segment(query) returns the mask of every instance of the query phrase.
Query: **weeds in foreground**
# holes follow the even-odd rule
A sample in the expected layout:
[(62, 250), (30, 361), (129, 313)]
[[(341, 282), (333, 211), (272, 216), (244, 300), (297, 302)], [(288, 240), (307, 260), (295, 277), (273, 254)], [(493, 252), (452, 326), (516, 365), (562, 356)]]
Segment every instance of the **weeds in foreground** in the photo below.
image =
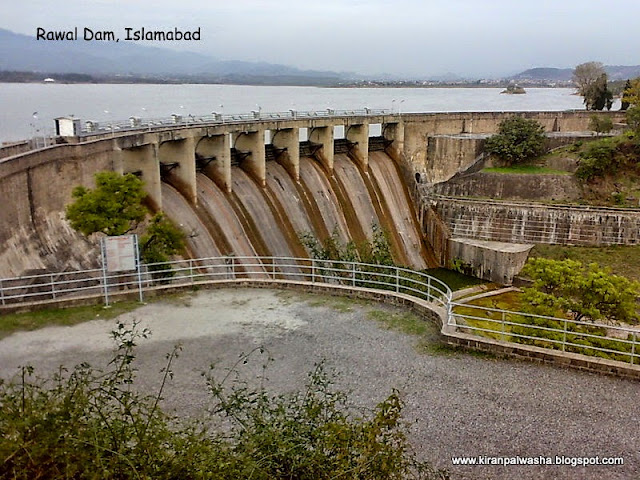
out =
[(0, 383), (0, 478), (27, 479), (151, 479), (337, 479), (447, 479), (449, 475), (415, 459), (401, 427), (402, 400), (395, 390), (366, 417), (349, 414), (347, 395), (334, 389), (333, 381), (321, 362), (310, 374), (304, 391), (286, 395), (269, 394), (263, 383), (264, 372), (258, 387), (252, 387), (238, 371), (260, 348), (240, 357), (234, 366), (226, 372), (215, 366), (203, 374), (211, 397), (210, 413), (229, 428), (216, 432), (202, 423), (170, 417), (161, 408), (164, 389), (173, 377), (172, 365), (182, 350), (177, 346), (167, 354), (159, 390), (153, 396), (137, 390), (135, 360), (137, 343), (149, 335), (149, 331), (119, 323), (111, 334), (118, 345), (113, 358), (103, 371), (84, 363), (69, 371), (63, 368), (50, 379), (37, 378), (32, 367), (24, 366), (14, 380)]

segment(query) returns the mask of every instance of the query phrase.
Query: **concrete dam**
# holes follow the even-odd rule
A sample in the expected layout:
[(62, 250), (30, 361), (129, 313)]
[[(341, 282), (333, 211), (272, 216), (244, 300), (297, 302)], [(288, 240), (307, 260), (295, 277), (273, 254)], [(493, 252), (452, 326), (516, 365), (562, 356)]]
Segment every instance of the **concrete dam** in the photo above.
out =
[(330, 175), (315, 157), (300, 156), (300, 177), (297, 183), (278, 161), (266, 161), (264, 187), (240, 166), (231, 166), (232, 192), (225, 191), (203, 172), (196, 172), (197, 202), (191, 203), (179, 192), (179, 183), (169, 175), (161, 184), (163, 211), (186, 231), (189, 255), (196, 258), (225, 255), (303, 257), (308, 255), (299, 237), (307, 232), (322, 243), (335, 234), (342, 244), (352, 241), (357, 245), (373, 240), (374, 225), (388, 232), (393, 256), (398, 263), (420, 269), (435, 266), (435, 259), (429, 255), (423, 240), (408, 196), (394, 162), (383, 152), (371, 152), (369, 159), (369, 171), (360, 170), (355, 161), (346, 154), (337, 154), (334, 158), (334, 174)]
[[(244, 118), (180, 120), (131, 125), (130, 129), (103, 131), (88, 124), (83, 128), (77, 119), (66, 119), (74, 126), (60, 132), (55, 144), (38, 150), (21, 151), (16, 145), (0, 149), (0, 190), (3, 196), (3, 207), (0, 211), (0, 277), (91, 268), (100, 264), (96, 238), (86, 238), (71, 229), (63, 215), (75, 185), (93, 186), (93, 174), (106, 170), (136, 174), (143, 179), (151, 208), (163, 211), (186, 232), (189, 257), (276, 255), (280, 256), (308, 256), (299, 235), (307, 232), (321, 242), (334, 235), (343, 243), (361, 244), (372, 238), (375, 227), (387, 232), (395, 262), (417, 269), (439, 266), (447, 260), (441, 242), (434, 241), (427, 222), (419, 223), (417, 211), (422, 204), (416, 184), (446, 181), (472, 164), (478, 152), (478, 143), (448, 139), (449, 148), (434, 148), (444, 135), (460, 136), (495, 133), (501, 120), (514, 113), (391, 114), (380, 110), (379, 111), (269, 114)], [(527, 112), (518, 114), (538, 120), (549, 131), (564, 132), (588, 130), (589, 112)]]

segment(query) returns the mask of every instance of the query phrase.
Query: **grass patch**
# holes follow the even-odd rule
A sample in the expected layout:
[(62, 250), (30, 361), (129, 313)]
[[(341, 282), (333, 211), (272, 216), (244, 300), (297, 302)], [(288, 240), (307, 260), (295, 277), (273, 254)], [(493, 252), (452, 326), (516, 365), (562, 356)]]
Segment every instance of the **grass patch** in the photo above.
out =
[(506, 167), (490, 167), (482, 169), (481, 172), (486, 173), (515, 174), (531, 174), (554, 175), (571, 175), (573, 173), (562, 170), (558, 170), (543, 166), (533, 165), (514, 165)]
[(437, 332), (437, 328), (432, 324), (419, 317), (415, 314), (409, 311), (395, 312), (380, 310), (371, 310), (366, 313), (368, 318), (377, 322), (386, 328), (392, 330), (396, 330), (411, 335), (425, 335), (429, 333)]
[(373, 309), (366, 312), (367, 318), (376, 322), (384, 328), (417, 337), (417, 341), (414, 347), (417, 353), (435, 356), (436, 355), (452, 355), (466, 352), (464, 350), (448, 345), (441, 340), (439, 329), (434, 323), (421, 318), (413, 312), (407, 311), (395, 311)]
[(438, 279), (447, 284), (452, 291), (460, 290), (469, 287), (481, 284), (487, 283), (486, 281), (472, 276), (462, 274), (458, 272), (444, 268), (436, 268), (427, 270), (424, 272)]
[(566, 246), (556, 245), (536, 245), (530, 253), (530, 257), (542, 257), (557, 260), (571, 259), (579, 261), (585, 264), (592, 263), (597, 263), (601, 266), (611, 268), (612, 273), (626, 277), (632, 280), (640, 281), (640, 246), (618, 246), (596, 247)]
[(284, 299), (287, 304), (305, 302), (312, 307), (327, 307), (341, 313), (347, 313), (353, 311), (354, 306), (363, 306), (371, 303), (366, 300), (357, 298), (349, 297), (316, 294), (312, 293), (285, 292), (277, 295), (281, 298)]
[(110, 319), (131, 311), (144, 305), (134, 301), (125, 301), (121, 302), (113, 303), (108, 309), (101, 305), (84, 306), (54, 309), (45, 309), (29, 312), (3, 314), (0, 318), (0, 338), (6, 337), (17, 331), (30, 331), (50, 326), (70, 326), (96, 319)]
[(454, 312), (456, 314), (473, 316), (478, 318), (472, 319), (465, 318), (465, 323), (471, 327), (487, 329), (496, 332), (472, 331), (468, 332), (499, 340), (510, 341), (511, 325), (505, 325), (503, 331), (500, 324), (494, 321), (501, 321), (502, 313), (472, 308), (475, 306), (518, 312), (521, 308), (520, 292), (511, 292), (485, 297), (469, 302), (468, 307), (462, 306), (455, 307)]

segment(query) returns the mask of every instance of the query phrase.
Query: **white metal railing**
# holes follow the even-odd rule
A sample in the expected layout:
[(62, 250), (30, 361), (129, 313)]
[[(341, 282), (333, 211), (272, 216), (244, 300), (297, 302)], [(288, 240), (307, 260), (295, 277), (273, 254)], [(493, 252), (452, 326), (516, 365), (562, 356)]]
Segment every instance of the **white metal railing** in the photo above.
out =
[(79, 296), (103, 297), (108, 306), (111, 297), (119, 293), (138, 293), (142, 302), (145, 290), (180, 287), (202, 283), (242, 280), (284, 280), (292, 282), (367, 288), (382, 291), (391, 291), (429, 302), (446, 309), (446, 322), (450, 329), (494, 338), (502, 341), (533, 345), (570, 352), (607, 357), (634, 365), (640, 364), (639, 338), (640, 331), (627, 327), (598, 324), (510, 311), (453, 302), (451, 289), (442, 281), (428, 274), (401, 267), (332, 260), (285, 257), (259, 257), (226, 256), (182, 260), (153, 264), (141, 264), (138, 270), (108, 274), (102, 269), (54, 273), (0, 279), (0, 305), (9, 306), (29, 302), (71, 301)]
[(285, 257), (245, 257), (227, 256), (182, 260), (153, 264), (141, 264), (139, 270), (122, 273), (108, 273), (101, 269), (54, 273), (0, 279), (0, 305), (12, 305), (25, 302), (42, 302), (69, 299), (79, 296), (103, 296), (108, 305), (110, 297), (118, 292), (138, 291), (142, 300), (145, 290), (152, 288), (170, 288), (208, 281), (246, 279), (268, 280), (273, 279), (363, 287), (403, 293), (447, 308), (451, 300), (451, 291), (445, 283), (425, 273), (399, 267), (341, 261)]
[(195, 126), (250, 123), (258, 121), (270, 121), (308, 119), (356, 116), (375, 116), (392, 114), (391, 110), (365, 108), (363, 109), (341, 110), (329, 109), (318, 111), (306, 111), (290, 110), (283, 112), (271, 112), (253, 111), (249, 113), (235, 114), (226, 114), (213, 112), (205, 115), (182, 115), (174, 114), (169, 117), (155, 118), (149, 118), (131, 117), (126, 120), (106, 121), (102, 122), (86, 121), (82, 124), (79, 136), (85, 136), (143, 130), (147, 131), (178, 126)]
[(582, 225), (569, 225), (569, 228), (559, 228), (552, 222), (546, 223), (529, 219), (501, 219), (493, 223), (487, 223), (485, 219), (450, 218), (446, 223), (453, 236), (473, 238), (481, 240), (500, 240), (514, 242), (537, 243), (563, 243), (611, 245), (632, 245), (640, 243), (640, 222), (637, 226), (629, 225), (621, 226), (617, 232), (606, 232), (607, 228), (603, 225), (586, 224)]
[(461, 331), (482, 335), (504, 341), (530, 345), (593, 356), (602, 356), (634, 365), (640, 364), (640, 355), (638, 339), (640, 331), (629, 327), (600, 324), (563, 318), (545, 316), (452, 302), (450, 310), (451, 314), (448, 319), (449, 325)]

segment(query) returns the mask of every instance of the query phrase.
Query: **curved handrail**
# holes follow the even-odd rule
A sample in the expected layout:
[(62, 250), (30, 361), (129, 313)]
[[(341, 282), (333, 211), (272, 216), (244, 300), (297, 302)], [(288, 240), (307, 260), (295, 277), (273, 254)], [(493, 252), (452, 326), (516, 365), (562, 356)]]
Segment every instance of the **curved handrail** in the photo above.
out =
[(109, 294), (119, 290), (130, 291), (139, 290), (141, 296), (146, 289), (159, 287), (168, 288), (210, 281), (235, 279), (258, 280), (278, 279), (301, 283), (315, 283), (353, 287), (363, 287), (381, 291), (393, 291), (440, 305), (451, 312), (452, 290), (442, 281), (423, 272), (401, 267), (347, 261), (275, 256), (223, 256), (180, 260), (151, 264), (140, 264), (137, 270), (119, 273), (109, 273), (100, 269), (54, 273), (0, 279), (0, 304), (9, 305), (27, 301), (39, 302), (71, 300), (79, 295), (104, 295), (107, 303)]

